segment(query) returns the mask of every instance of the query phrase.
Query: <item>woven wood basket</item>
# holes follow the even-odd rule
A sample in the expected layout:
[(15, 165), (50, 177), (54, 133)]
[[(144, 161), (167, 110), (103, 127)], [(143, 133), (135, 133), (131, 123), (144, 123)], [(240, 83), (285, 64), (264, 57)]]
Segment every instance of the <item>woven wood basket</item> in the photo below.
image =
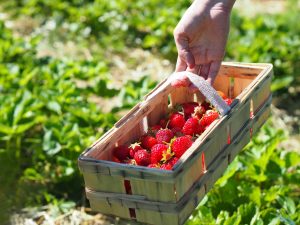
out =
[[(235, 99), (229, 112), (211, 124), (207, 130), (196, 140), (190, 149), (186, 151), (171, 171), (155, 169), (112, 162), (112, 150), (115, 146), (132, 142), (147, 131), (147, 127), (156, 124), (167, 111), (169, 105), (197, 100), (202, 101), (202, 95), (192, 93), (186, 88), (173, 88), (167, 83), (167, 79), (162, 82), (126, 115), (115, 124), (113, 128), (109, 131), (95, 143), (80, 155), (78, 162), (85, 181), (86, 193), (91, 205), (92, 210), (111, 215), (134, 220), (141, 223), (169, 225), (183, 224), (201, 200), (223, 173), (234, 158), (250, 140), (251, 136), (256, 133), (269, 116), (272, 96), (270, 90), (272, 74), (272, 64), (223, 63), (216, 80), (214, 84), (214, 88), (223, 92), (228, 96)], [(130, 186), (131, 190), (126, 189), (124, 185)]]

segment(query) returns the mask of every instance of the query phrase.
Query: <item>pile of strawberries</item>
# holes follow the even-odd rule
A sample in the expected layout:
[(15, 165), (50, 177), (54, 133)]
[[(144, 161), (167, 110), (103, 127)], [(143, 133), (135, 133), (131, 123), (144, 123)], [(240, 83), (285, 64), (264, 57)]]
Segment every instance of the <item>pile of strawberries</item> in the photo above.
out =
[[(169, 115), (159, 121), (159, 124), (150, 127), (147, 133), (140, 137), (138, 141), (128, 146), (124, 145), (113, 148), (113, 162), (124, 163), (134, 165), (144, 166), (152, 168), (158, 168), (167, 170), (171, 170), (179, 159), (192, 145), (195, 139), (204, 132), (211, 123), (219, 117), (219, 113), (207, 102), (205, 101), (200, 104), (196, 102), (185, 103), (178, 105), (171, 109)], [(225, 100), (228, 105), (232, 104), (232, 99), (228, 98), (221, 92), (219, 92), (220, 96)]]

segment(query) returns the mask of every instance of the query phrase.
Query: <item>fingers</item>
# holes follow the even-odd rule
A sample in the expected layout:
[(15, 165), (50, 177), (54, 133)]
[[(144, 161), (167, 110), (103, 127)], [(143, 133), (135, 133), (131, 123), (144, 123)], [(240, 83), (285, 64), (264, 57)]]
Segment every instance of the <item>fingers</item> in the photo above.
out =
[(199, 74), (199, 73), (201, 66), (202, 65), (195, 65), (194, 68), (190, 69), (192, 68), (187, 68), (186, 71), (191, 72), (195, 74)]
[(177, 59), (175, 72), (176, 71), (177, 72), (185, 71), (187, 67), (187, 64), (182, 60), (181, 59), (178, 55)]
[(209, 71), (207, 79), (208, 82), (212, 85), (219, 71), (221, 65), (221, 61), (213, 61), (210, 65)]
[(176, 65), (176, 71), (183, 71), (182, 68), (184, 68), (184, 63), (185, 65), (185, 67), (194, 68), (195, 64), (195, 60), (193, 55), (189, 48), (189, 41), (187, 37), (183, 34), (176, 34), (175, 37), (176, 46), (178, 50), (178, 58), (177, 62), (178, 64), (178, 68)]
[(174, 87), (188, 87), (190, 85), (190, 81), (187, 76), (183, 75), (185, 76), (180, 77), (180, 79), (177, 79), (171, 82), (171, 85)]
[(205, 79), (209, 78), (208, 77), (208, 75), (210, 68), (211, 64), (206, 64), (202, 66), (201, 65), (201, 70), (199, 71), (199, 75), (203, 77)]

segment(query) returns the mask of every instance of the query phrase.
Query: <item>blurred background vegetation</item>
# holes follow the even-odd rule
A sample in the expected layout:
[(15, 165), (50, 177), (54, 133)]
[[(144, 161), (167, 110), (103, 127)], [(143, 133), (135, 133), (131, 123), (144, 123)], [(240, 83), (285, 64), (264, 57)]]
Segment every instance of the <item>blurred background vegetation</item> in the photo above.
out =
[[(84, 183), (77, 166), (77, 156), (88, 146), (106, 131), (129, 109), (135, 104), (164, 77), (172, 72), (177, 55), (172, 33), (181, 16), (190, 4), (188, 0), (181, 1), (171, 0), (143, 0), (139, 1), (121, 0), (2, 0), (0, 4), (0, 200), (0, 219), (3, 223), (24, 224), (24, 219), (41, 225), (48, 218), (57, 223), (63, 218), (67, 220), (68, 216), (62, 216), (80, 207), (88, 207), (84, 194)], [(300, 24), (299, 3), (295, 0), (266, 2), (258, 1), (238, 2), (232, 14), (230, 34), (225, 61), (258, 62), (273, 63), (275, 74), (272, 85), (274, 99), (273, 116), (260, 132), (238, 157), (193, 214), (186, 224), (300, 224), (300, 191), (299, 187), (300, 179), (299, 126), (300, 106)], [(91, 224), (96, 223), (94, 218), (86, 215)], [(110, 218), (112, 223), (120, 223), (120, 221)]]

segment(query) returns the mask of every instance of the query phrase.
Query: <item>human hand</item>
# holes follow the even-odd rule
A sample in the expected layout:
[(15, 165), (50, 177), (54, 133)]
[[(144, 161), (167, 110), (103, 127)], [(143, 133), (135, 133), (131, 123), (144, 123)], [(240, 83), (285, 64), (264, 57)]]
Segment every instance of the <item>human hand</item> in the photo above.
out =
[[(195, 0), (185, 13), (175, 29), (174, 34), (175, 41), (178, 52), (178, 56), (176, 66), (176, 72), (182, 71), (186, 70), (202, 76), (211, 84), (213, 83), (221, 65), (222, 60), (224, 56), (226, 43), (228, 38), (230, 18), (230, 13), (235, 0)], [(186, 82), (182, 81), (181, 84)]]

